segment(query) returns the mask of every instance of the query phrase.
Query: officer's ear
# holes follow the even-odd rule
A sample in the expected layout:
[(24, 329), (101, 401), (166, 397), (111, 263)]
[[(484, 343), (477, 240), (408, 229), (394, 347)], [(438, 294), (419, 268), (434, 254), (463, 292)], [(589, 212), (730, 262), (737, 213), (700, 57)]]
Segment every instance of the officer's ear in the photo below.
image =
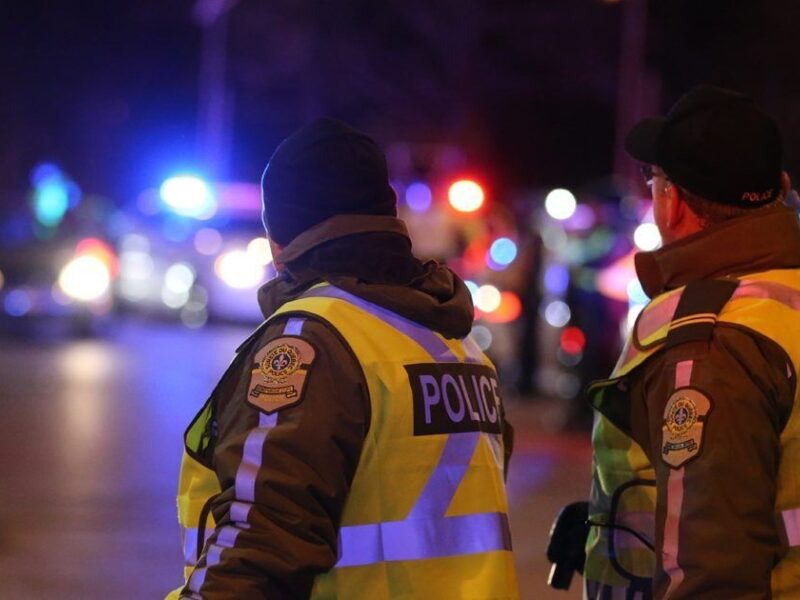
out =
[(781, 198), (785, 200), (788, 196), (791, 190), (791, 179), (786, 171), (782, 171), (781, 176)]
[(704, 225), (703, 221), (692, 209), (686, 198), (686, 193), (682, 188), (669, 181), (666, 184), (665, 194), (667, 197), (667, 226), (671, 231), (675, 240), (697, 232), (703, 229)]
[(682, 221), (688, 208), (683, 195), (679, 187), (667, 179), (664, 184), (664, 188), (663, 193), (665, 201), (665, 209), (666, 225), (670, 231), (675, 231)]
[(278, 258), (283, 248), (283, 247), (270, 238), (268, 238), (269, 244), (274, 266), (279, 273), (284, 269), (284, 264)]

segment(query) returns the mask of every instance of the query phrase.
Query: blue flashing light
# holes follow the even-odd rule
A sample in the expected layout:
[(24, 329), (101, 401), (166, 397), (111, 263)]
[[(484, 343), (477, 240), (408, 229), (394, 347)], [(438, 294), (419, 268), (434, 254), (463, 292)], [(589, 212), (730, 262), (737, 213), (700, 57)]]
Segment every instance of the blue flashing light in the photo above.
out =
[(32, 307), (32, 302), (29, 294), (23, 290), (17, 289), (7, 293), (4, 300), (4, 308), (9, 315), (16, 317), (20, 317), (28, 313)]
[(503, 237), (495, 240), (492, 244), (489, 251), (489, 256), (493, 262), (497, 265), (504, 267), (512, 263), (518, 254), (517, 246), (514, 241), (508, 238)]
[(38, 187), (46, 182), (63, 178), (63, 174), (59, 167), (52, 163), (40, 163), (33, 168), (30, 174), (30, 182), (34, 187)]
[(554, 296), (562, 296), (566, 293), (569, 283), (569, 271), (564, 265), (551, 265), (546, 270), (544, 274), (544, 286), (547, 291)]
[(79, 201), (80, 192), (76, 185), (68, 179), (58, 167), (51, 163), (40, 163), (33, 168), (30, 175), (30, 180), (34, 188), (33, 201), (34, 214), (38, 222), (46, 227), (55, 227), (60, 223), (68, 209)]
[(166, 179), (160, 187), (160, 196), (165, 205), (175, 213), (182, 216), (205, 220), (213, 216), (216, 212), (217, 204), (210, 187), (205, 181), (195, 175), (181, 175)]
[(54, 227), (63, 219), (64, 215), (69, 207), (69, 196), (68, 189), (62, 180), (57, 179), (43, 181), (36, 189), (34, 196), (34, 208), (36, 219), (42, 224), (49, 227)]
[(424, 212), (428, 210), (432, 202), (432, 193), (429, 186), (420, 182), (415, 182), (408, 186), (405, 193), (405, 199), (406, 203), (411, 210), (415, 212)]

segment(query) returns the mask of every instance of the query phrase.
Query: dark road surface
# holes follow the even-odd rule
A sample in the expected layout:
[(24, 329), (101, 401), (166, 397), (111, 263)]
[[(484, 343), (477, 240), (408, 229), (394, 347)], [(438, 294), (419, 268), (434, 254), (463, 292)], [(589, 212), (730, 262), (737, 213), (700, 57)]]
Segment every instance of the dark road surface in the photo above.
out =
[[(103, 340), (27, 341), (0, 337), (0, 599), (158, 599), (181, 582), (181, 558), (174, 500), (184, 427), (195, 414), (248, 330), (212, 327), (194, 331), (167, 325), (124, 323)], [(543, 556), (549, 524), (561, 504), (587, 496), (589, 476), (588, 434), (574, 437), (546, 433), (540, 424), (547, 410), (544, 404), (530, 403), (508, 407), (518, 436), (509, 479), (512, 530), (523, 599), (539, 600), (580, 598), (578, 577), (570, 593), (548, 591), (544, 583), (548, 567)]]

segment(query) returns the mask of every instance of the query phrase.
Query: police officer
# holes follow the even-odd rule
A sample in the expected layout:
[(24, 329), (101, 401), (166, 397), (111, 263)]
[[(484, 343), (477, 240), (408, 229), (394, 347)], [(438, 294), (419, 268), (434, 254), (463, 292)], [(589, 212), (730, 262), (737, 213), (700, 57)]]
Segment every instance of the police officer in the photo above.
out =
[(730, 599), (800, 598), (800, 413), (796, 372), (800, 366), (800, 228), (795, 211), (784, 204), (790, 181), (781, 167), (783, 145), (777, 124), (742, 94), (709, 86), (699, 86), (682, 97), (664, 118), (645, 119), (632, 129), (625, 142), (626, 151), (642, 162), (653, 199), (655, 220), (664, 243), (661, 249), (636, 255), (637, 276), (651, 300), (637, 320), (611, 378), (591, 385), (588, 396), (597, 412), (593, 434), (594, 470), (585, 571), (586, 598)]
[(263, 214), (279, 276), (259, 290), (259, 301), (266, 320), (239, 348), (232, 363), (186, 433), (178, 502), (187, 568), (181, 598), (516, 598), (517, 588), (511, 551), (504, 477), (509, 432), (494, 367), (469, 336), (474, 312), (467, 287), (452, 271), (434, 262), (415, 259), (405, 224), (396, 217), (395, 193), (389, 185), (385, 157), (372, 139), (336, 120), (320, 119), (296, 132), (279, 145), (262, 176)]

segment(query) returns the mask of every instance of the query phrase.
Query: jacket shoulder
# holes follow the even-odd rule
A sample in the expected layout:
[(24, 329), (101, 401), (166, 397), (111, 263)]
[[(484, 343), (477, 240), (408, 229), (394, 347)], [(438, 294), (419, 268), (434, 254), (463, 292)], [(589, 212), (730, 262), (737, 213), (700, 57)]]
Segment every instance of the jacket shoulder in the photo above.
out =
[(692, 282), (683, 287), (658, 296), (643, 310), (636, 322), (631, 335), (633, 346), (641, 352), (662, 347), (667, 348), (690, 342), (709, 342), (713, 334), (714, 327), (720, 314), (738, 287), (739, 281), (735, 279), (712, 279)]

